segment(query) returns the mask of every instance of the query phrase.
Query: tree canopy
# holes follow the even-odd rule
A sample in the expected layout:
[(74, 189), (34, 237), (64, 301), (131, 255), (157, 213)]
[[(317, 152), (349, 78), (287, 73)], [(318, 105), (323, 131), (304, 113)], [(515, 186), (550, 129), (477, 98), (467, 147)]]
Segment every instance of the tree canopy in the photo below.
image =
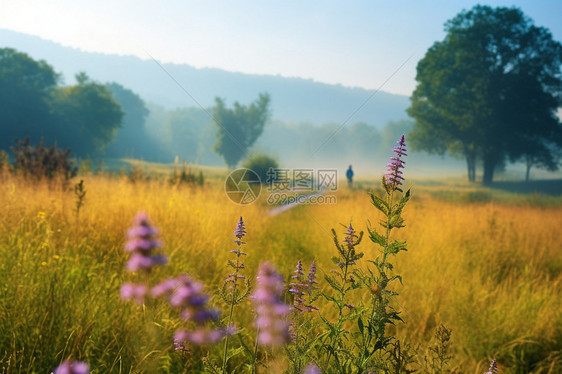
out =
[(467, 163), (469, 180), (474, 182), (477, 159), (483, 162), (483, 183), (492, 183), (494, 171), (508, 159), (512, 161), (533, 156), (538, 166), (551, 165), (548, 160), (554, 161), (556, 147), (562, 146), (562, 126), (556, 114), (557, 108), (562, 104), (562, 45), (554, 40), (547, 29), (537, 26), (517, 8), (493, 7), (477, 5), (468, 11), (463, 11), (445, 24), (446, 37), (432, 46), (418, 63), (416, 80), (418, 84), (411, 99), (412, 103), (407, 112), (416, 120), (410, 139), (415, 149), (441, 154), (448, 151), (452, 154), (465, 156)]
[(36, 144), (42, 141), (49, 143), (55, 142), (60, 146), (71, 149), (77, 155), (86, 155), (101, 151), (113, 140), (122, 120), (123, 114), (119, 103), (114, 100), (108, 88), (101, 84), (90, 81), (86, 73), (80, 73), (76, 75), (77, 84), (72, 86), (58, 87), (59, 76), (49, 64), (42, 60), (36, 61), (26, 54), (8, 48), (0, 49), (0, 148), (9, 149), (15, 139), (23, 139), (29, 137), (31, 143)]
[(58, 87), (54, 90), (52, 97), (52, 108), (57, 122), (57, 138), (65, 147), (69, 147), (78, 155), (85, 156), (103, 149), (112, 142), (121, 126), (121, 122), (124, 114), (119, 103), (113, 98), (110, 90), (104, 85), (95, 82), (91, 82), (86, 74), (82, 72), (76, 75), (77, 84), (72, 86)]
[(9, 149), (13, 144), (14, 138), (24, 138), (30, 135), (32, 141), (37, 142), (44, 131), (50, 116), (49, 100), (51, 91), (57, 83), (59, 78), (51, 66), (42, 60), (36, 61), (24, 53), (8, 48), (2, 48), (0, 52), (0, 148)]
[(232, 168), (245, 156), (248, 150), (262, 133), (266, 122), (269, 117), (269, 108), (270, 98), (268, 94), (260, 94), (257, 100), (248, 106), (235, 102), (232, 109), (227, 108), (224, 100), (216, 97), (213, 109), (213, 118), (217, 124), (216, 141), (213, 148), (217, 153), (223, 157), (227, 165)]

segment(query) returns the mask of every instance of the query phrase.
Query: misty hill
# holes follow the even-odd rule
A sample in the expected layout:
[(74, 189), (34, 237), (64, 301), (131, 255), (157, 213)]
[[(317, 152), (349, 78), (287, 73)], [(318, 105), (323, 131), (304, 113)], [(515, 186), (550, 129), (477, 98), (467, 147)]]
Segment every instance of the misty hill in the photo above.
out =
[[(213, 106), (215, 96), (223, 97), (230, 104), (235, 101), (246, 103), (253, 102), (260, 92), (268, 92), (271, 96), (272, 118), (287, 121), (310, 121), (315, 123), (332, 122), (342, 123), (349, 118), (373, 92), (360, 88), (355, 88), (326, 84), (299, 78), (288, 78), (279, 76), (243, 74), (210, 68), (198, 69), (186, 64), (163, 64), (164, 69), (176, 80), (204, 107)], [(117, 82), (139, 94), (144, 100), (156, 103), (170, 109), (180, 107), (194, 107), (199, 106), (167, 74), (159, 65), (150, 59), (144, 60), (137, 57), (112, 55), (86, 52), (42, 39), (36, 36), (0, 29), (0, 48), (9, 47), (29, 54), (32, 58), (45, 60), (62, 74), (65, 84), (74, 83), (74, 75), (80, 71), (86, 71), (91, 78), (100, 82)], [(409, 97), (381, 92), (377, 94), (354, 115), (350, 122), (364, 121), (380, 128), (390, 121), (395, 121), (407, 118), (405, 111), (409, 104)]]

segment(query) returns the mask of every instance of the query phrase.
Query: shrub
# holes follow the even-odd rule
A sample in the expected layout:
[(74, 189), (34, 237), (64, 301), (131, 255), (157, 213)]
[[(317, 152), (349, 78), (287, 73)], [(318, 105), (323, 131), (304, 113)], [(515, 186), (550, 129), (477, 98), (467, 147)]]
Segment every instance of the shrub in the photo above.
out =
[(279, 167), (278, 163), (276, 159), (268, 155), (264, 154), (255, 154), (248, 157), (245, 162), (243, 166), (244, 167), (253, 171), (258, 175), (263, 185), (264, 184), (271, 184), (268, 181), (268, 173), (269, 169), (275, 169)]
[(64, 151), (53, 145), (47, 148), (42, 140), (37, 147), (33, 147), (30, 142), (28, 137), (23, 140), (16, 140), (16, 144), (12, 149), (14, 156), (14, 169), (18, 172), (22, 173), (25, 177), (29, 177), (39, 179), (45, 178), (52, 179), (56, 177), (62, 177), (67, 180), (75, 176), (77, 172), (77, 168), (72, 165), (74, 160), (70, 159), (70, 148)]

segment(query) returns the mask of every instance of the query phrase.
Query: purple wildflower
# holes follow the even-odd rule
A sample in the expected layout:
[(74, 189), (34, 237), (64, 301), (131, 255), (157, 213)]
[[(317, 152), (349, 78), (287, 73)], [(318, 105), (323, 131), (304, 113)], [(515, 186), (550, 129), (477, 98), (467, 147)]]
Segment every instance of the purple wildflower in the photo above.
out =
[(402, 156), (407, 156), (404, 135), (402, 135), (395, 148), (393, 148), (394, 156), (390, 158), (390, 162), (386, 165), (388, 169), (385, 175), (385, 183), (390, 186), (392, 190), (399, 190), (398, 185), (399, 187), (404, 179), (402, 171), (400, 169), (404, 168), (405, 164), (406, 163), (402, 160)]
[(321, 374), (321, 370), (313, 363), (308, 363), (304, 371), (304, 374)]
[(182, 316), (185, 321), (191, 320), (201, 324), (209, 320), (217, 321), (221, 313), (217, 310), (211, 310), (207, 309), (206, 304), (211, 297), (203, 293), (203, 284), (194, 280), (189, 276), (181, 273), (176, 279), (168, 279), (153, 288), (150, 293), (154, 296), (159, 296), (165, 294), (169, 294), (169, 301), (171, 305), (182, 309)]
[[(228, 265), (235, 271), (229, 274), (225, 280), (221, 289), (221, 296), (224, 301), (232, 306), (240, 302), (249, 292), (249, 284), (246, 280), (246, 289), (243, 293), (238, 287), (238, 279), (246, 279), (246, 276), (239, 274), (241, 270), (245, 269), (245, 265), (240, 256), (245, 256), (248, 254), (241, 250), (242, 245), (246, 243), (241, 240), (246, 234), (245, 226), (242, 217), (240, 217), (233, 235), (238, 239), (234, 240), (237, 245), (237, 250), (230, 250), (230, 252), (235, 254), (236, 258), (232, 260), (228, 259)], [(231, 320), (232, 310), (229, 317), (229, 321)]]
[(63, 363), (54, 370), (54, 374), (87, 374), (90, 372), (88, 364), (84, 362), (73, 361), (69, 360), (65, 360)]
[(498, 373), (497, 362), (495, 358), (494, 358), (491, 363), (489, 368), (488, 372), (484, 373), (485, 374), (496, 374)]
[(207, 303), (211, 297), (203, 293), (203, 284), (194, 280), (188, 275), (181, 274), (178, 277), (165, 280), (164, 282), (152, 288), (151, 294), (156, 297), (167, 294), (171, 305), (181, 309), (181, 317), (186, 322), (190, 321), (194, 323), (196, 327), (193, 331), (177, 330), (174, 340), (176, 347), (186, 341), (198, 345), (215, 343), (231, 332), (233, 327), (217, 329), (213, 329), (205, 324), (210, 321), (217, 321), (221, 314), (219, 310), (207, 308)]
[(134, 299), (140, 306), (144, 301), (144, 297), (148, 290), (147, 286), (143, 284), (126, 283), (122, 285), (120, 292), (121, 299), (126, 300), (130, 299)]
[(127, 233), (128, 240), (124, 248), (126, 252), (131, 252), (132, 254), (126, 265), (127, 270), (132, 271), (144, 270), (149, 271), (153, 266), (167, 263), (167, 259), (163, 256), (152, 256), (151, 254), (154, 249), (162, 246), (162, 242), (154, 237), (159, 233), (157, 229), (152, 227), (146, 213), (140, 211), (134, 219), (133, 226)]
[(318, 310), (317, 306), (312, 305), (312, 302), (319, 296), (313, 296), (313, 292), (319, 288), (315, 285), (319, 283), (316, 280), (316, 265), (314, 260), (310, 266), (306, 281), (307, 285), (306, 291), (308, 295), (308, 304), (305, 305), (310, 313), (313, 310)]
[[(301, 312), (311, 312), (319, 309), (315, 306), (311, 303), (316, 299), (313, 295), (313, 291), (318, 288), (314, 285), (317, 284), (316, 277), (316, 266), (314, 260), (312, 263), (308, 274), (306, 278), (304, 276), (303, 268), (301, 260), (298, 260), (297, 269), (293, 272), (296, 273), (292, 276), (293, 282), (289, 284), (289, 289), (288, 291), (294, 294), (293, 307), (290, 309), (295, 309)], [(308, 302), (303, 296), (308, 295)]]
[(356, 237), (357, 239), (356, 231), (352, 226), (351, 222), (350, 224), (347, 231), (345, 233), (345, 237), (343, 241), (347, 244), (348, 248), (352, 248), (355, 244), (354, 245)]
[(256, 308), (257, 316), (255, 323), (259, 330), (258, 341), (259, 343), (272, 346), (280, 346), (290, 342), (289, 327), (289, 322), (281, 317), (290, 311), (290, 306), (281, 302), (281, 295), (284, 289), (284, 283), (283, 278), (274, 268), (270, 263), (264, 263), (260, 266), (256, 280), (256, 290), (252, 296)]
[(243, 238), (242, 237), (246, 235), (245, 226), (242, 217), (240, 217), (239, 221), (236, 227), (234, 234), (238, 239), (239, 240), (235, 240), (235, 242), (239, 241)]
[(305, 312), (307, 310), (304, 306), (305, 301), (302, 297), (305, 293), (306, 284), (304, 281), (304, 274), (301, 260), (299, 260), (297, 264), (297, 269), (293, 272), (296, 273), (292, 276), (293, 282), (289, 284), (289, 292), (294, 294), (293, 305), (290, 309), (295, 309), (301, 312)]

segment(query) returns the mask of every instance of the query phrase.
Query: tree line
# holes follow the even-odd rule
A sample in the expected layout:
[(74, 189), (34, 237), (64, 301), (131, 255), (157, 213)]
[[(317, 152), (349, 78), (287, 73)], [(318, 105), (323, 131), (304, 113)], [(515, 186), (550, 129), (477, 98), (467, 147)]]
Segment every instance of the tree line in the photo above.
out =
[[(528, 180), (532, 166), (553, 171), (559, 168), (562, 152), (562, 124), (557, 114), (562, 104), (562, 46), (547, 29), (535, 25), (519, 8), (477, 6), (459, 13), (445, 24), (446, 39), (434, 43), (417, 65), (417, 85), (407, 112), (414, 119), (413, 130), (408, 135), (414, 150), (442, 155), (446, 153), (466, 160), (468, 180), (475, 182), (477, 165), (483, 167), (483, 184), (491, 184), (495, 173), (509, 162), (525, 162)], [(180, 109), (160, 114), (149, 132), (149, 111), (140, 96), (116, 83), (102, 84), (90, 80), (85, 73), (77, 73), (75, 85), (62, 86), (60, 76), (44, 61), (36, 61), (15, 49), (0, 49), (0, 149), (8, 149), (16, 138), (31, 137), (32, 142), (56, 142), (60, 148), (70, 148), (76, 156), (103, 154), (110, 157), (133, 157), (164, 161), (180, 154), (193, 162), (203, 156), (214, 164), (222, 161), (232, 169), (249, 153), (266, 128), (266, 136), (258, 144), (268, 151), (285, 150), (307, 162), (313, 156), (326, 159), (356, 157), (371, 158), (381, 145), (381, 134), (373, 127), (361, 122), (343, 130), (338, 124), (321, 126), (299, 124), (295, 126), (270, 120), (270, 95), (260, 94), (255, 101), (247, 105), (236, 102), (228, 108), (225, 99), (217, 98), (213, 107), (206, 109)], [(393, 123), (390, 132), (410, 129), (410, 123)]]

